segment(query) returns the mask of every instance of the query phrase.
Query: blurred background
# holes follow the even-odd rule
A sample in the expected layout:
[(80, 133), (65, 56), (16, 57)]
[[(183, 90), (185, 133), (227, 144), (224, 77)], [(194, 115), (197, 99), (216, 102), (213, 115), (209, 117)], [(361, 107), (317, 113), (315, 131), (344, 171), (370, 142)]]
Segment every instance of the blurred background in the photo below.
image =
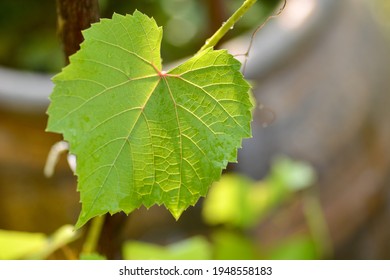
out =
[[(390, 259), (390, 3), (385, 0), (289, 0), (281, 15), (271, 20), (253, 36), (255, 30), (268, 16), (277, 13), (281, 1), (261, 0), (235, 26), (219, 45), (246, 63), (245, 75), (250, 81), (258, 104), (252, 125), (253, 137), (244, 141), (237, 163), (229, 165), (220, 182), (215, 184), (207, 197), (186, 211), (177, 223), (163, 207), (137, 210), (129, 216), (117, 214), (107, 219), (99, 249), (109, 258), (144, 259), (172, 258), (197, 259)], [(46, 0), (14, 1), (0, 1), (0, 212), (0, 258), (73, 258), (77, 256), (84, 238), (83, 234), (75, 235), (63, 229), (62, 225), (75, 223), (80, 210), (79, 195), (76, 191), (77, 179), (73, 176), (64, 156), (60, 160), (52, 177), (47, 179), (42, 172), (51, 146), (61, 140), (61, 136), (45, 132), (47, 117), (45, 113), (52, 86), (50, 78), (65, 65), (61, 44), (56, 31), (56, 1)], [(196, 52), (210, 35), (241, 5), (242, 0), (115, 0), (99, 0), (101, 17), (111, 17), (112, 13), (131, 13), (137, 9), (153, 17), (164, 29), (162, 56), (165, 64), (172, 65)], [(252, 37), (253, 43), (247, 60), (241, 55), (247, 52)], [(60, 241), (47, 244), (58, 237)]]

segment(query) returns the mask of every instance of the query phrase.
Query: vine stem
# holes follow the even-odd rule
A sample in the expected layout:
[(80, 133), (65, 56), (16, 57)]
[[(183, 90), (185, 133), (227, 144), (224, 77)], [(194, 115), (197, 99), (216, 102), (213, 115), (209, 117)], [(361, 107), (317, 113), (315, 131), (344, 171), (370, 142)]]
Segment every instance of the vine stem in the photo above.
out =
[(93, 218), (91, 222), (91, 225), (89, 229), (87, 234), (86, 239), (83, 245), (82, 252), (84, 254), (90, 254), (94, 252), (96, 252), (96, 248), (100, 237), (104, 222), (105, 218), (105, 215), (101, 215), (103, 216), (98, 216)]
[(91, 23), (99, 21), (99, 4), (98, 0), (57, 0), (57, 27), (62, 43), (65, 56), (66, 64), (69, 64), (69, 56), (75, 53), (79, 49), (79, 45), (83, 40), (82, 30), (90, 27)]
[(225, 22), (222, 25), (210, 38), (206, 40), (205, 44), (203, 45), (199, 51), (199, 52), (203, 51), (208, 48), (213, 47), (215, 46), (228, 31), (233, 28), (235, 23), (239, 20), (240, 20), (243, 15), (258, 1), (256, 0), (245, 0), (244, 2), (239, 9), (234, 12), (232, 16)]

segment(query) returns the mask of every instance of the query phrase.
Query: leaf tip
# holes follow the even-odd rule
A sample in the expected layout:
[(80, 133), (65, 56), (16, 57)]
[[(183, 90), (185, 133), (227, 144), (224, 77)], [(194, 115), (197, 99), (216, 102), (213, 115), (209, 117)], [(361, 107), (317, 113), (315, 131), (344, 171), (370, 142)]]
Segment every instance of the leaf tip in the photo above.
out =
[(82, 217), (79, 217), (75, 225), (74, 224), (74, 229), (77, 230), (78, 230), (85, 225), (87, 221), (83, 219), (80, 218)]
[(74, 230), (79, 230), (81, 228), (91, 219), (99, 215), (88, 215), (82, 211), (84, 210), (82, 209), (80, 214), (79, 215), (78, 219), (74, 227), (76, 229)]
[(180, 217), (184, 211), (186, 209), (168, 209), (176, 221), (178, 221)]

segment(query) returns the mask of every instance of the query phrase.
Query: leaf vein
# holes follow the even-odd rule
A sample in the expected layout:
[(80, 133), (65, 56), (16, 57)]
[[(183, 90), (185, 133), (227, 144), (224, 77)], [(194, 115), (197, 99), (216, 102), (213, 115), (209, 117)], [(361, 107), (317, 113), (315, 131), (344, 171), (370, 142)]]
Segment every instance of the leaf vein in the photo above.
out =
[(229, 113), (223, 105), (222, 107), (222, 103), (221, 105), (216, 98), (207, 91), (200, 86), (196, 84), (189, 81), (182, 77), (178, 77), (178, 78), (195, 87), (201, 90), (202, 91), (208, 96), (214, 100), (216, 104), (218, 104), (221, 109), (225, 112), (225, 114), (231, 118), (241, 130), (245, 132), (245, 130), (240, 123), (238, 123), (236, 119), (231, 115)]

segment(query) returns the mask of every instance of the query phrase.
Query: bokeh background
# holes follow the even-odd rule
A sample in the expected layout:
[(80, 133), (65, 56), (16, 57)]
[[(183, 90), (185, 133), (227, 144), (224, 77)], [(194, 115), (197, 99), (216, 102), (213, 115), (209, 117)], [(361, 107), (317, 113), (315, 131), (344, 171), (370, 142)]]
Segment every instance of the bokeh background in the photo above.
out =
[[(268, 16), (277, 13), (280, 1), (264, 0), (259, 2), (241, 20), (218, 47), (228, 48), (231, 53), (243, 61), (252, 37), (253, 42), (245, 69), (245, 76), (251, 81), (258, 106), (254, 113), (253, 138), (244, 141), (237, 163), (230, 164), (220, 182), (213, 186), (208, 197), (186, 211), (177, 223), (163, 207), (141, 208), (128, 216), (117, 214), (107, 220), (98, 250), (109, 258), (146, 259), (150, 258), (241, 259), (390, 259), (390, 6), (387, 0), (289, 0), (281, 15), (271, 20), (253, 37), (254, 31)], [(77, 258), (84, 238), (83, 233), (65, 237), (48, 249), (47, 236), (58, 237), (64, 224), (74, 224), (80, 211), (79, 196), (76, 190), (77, 180), (72, 174), (64, 154), (60, 159), (53, 176), (47, 179), (43, 174), (46, 159), (52, 145), (61, 140), (61, 136), (45, 132), (47, 117), (45, 113), (52, 85), (49, 79), (65, 65), (61, 44), (56, 31), (56, 1), (46, 0), (15, 1), (0, 1), (0, 213), (0, 258)], [(196, 52), (230, 14), (241, 5), (241, 0), (114, 0), (100, 0), (101, 17), (109, 17), (114, 13), (131, 13), (137, 9), (153, 17), (164, 29), (162, 55), (165, 65), (172, 65)], [(7, 245), (26, 247), (3, 255)]]

